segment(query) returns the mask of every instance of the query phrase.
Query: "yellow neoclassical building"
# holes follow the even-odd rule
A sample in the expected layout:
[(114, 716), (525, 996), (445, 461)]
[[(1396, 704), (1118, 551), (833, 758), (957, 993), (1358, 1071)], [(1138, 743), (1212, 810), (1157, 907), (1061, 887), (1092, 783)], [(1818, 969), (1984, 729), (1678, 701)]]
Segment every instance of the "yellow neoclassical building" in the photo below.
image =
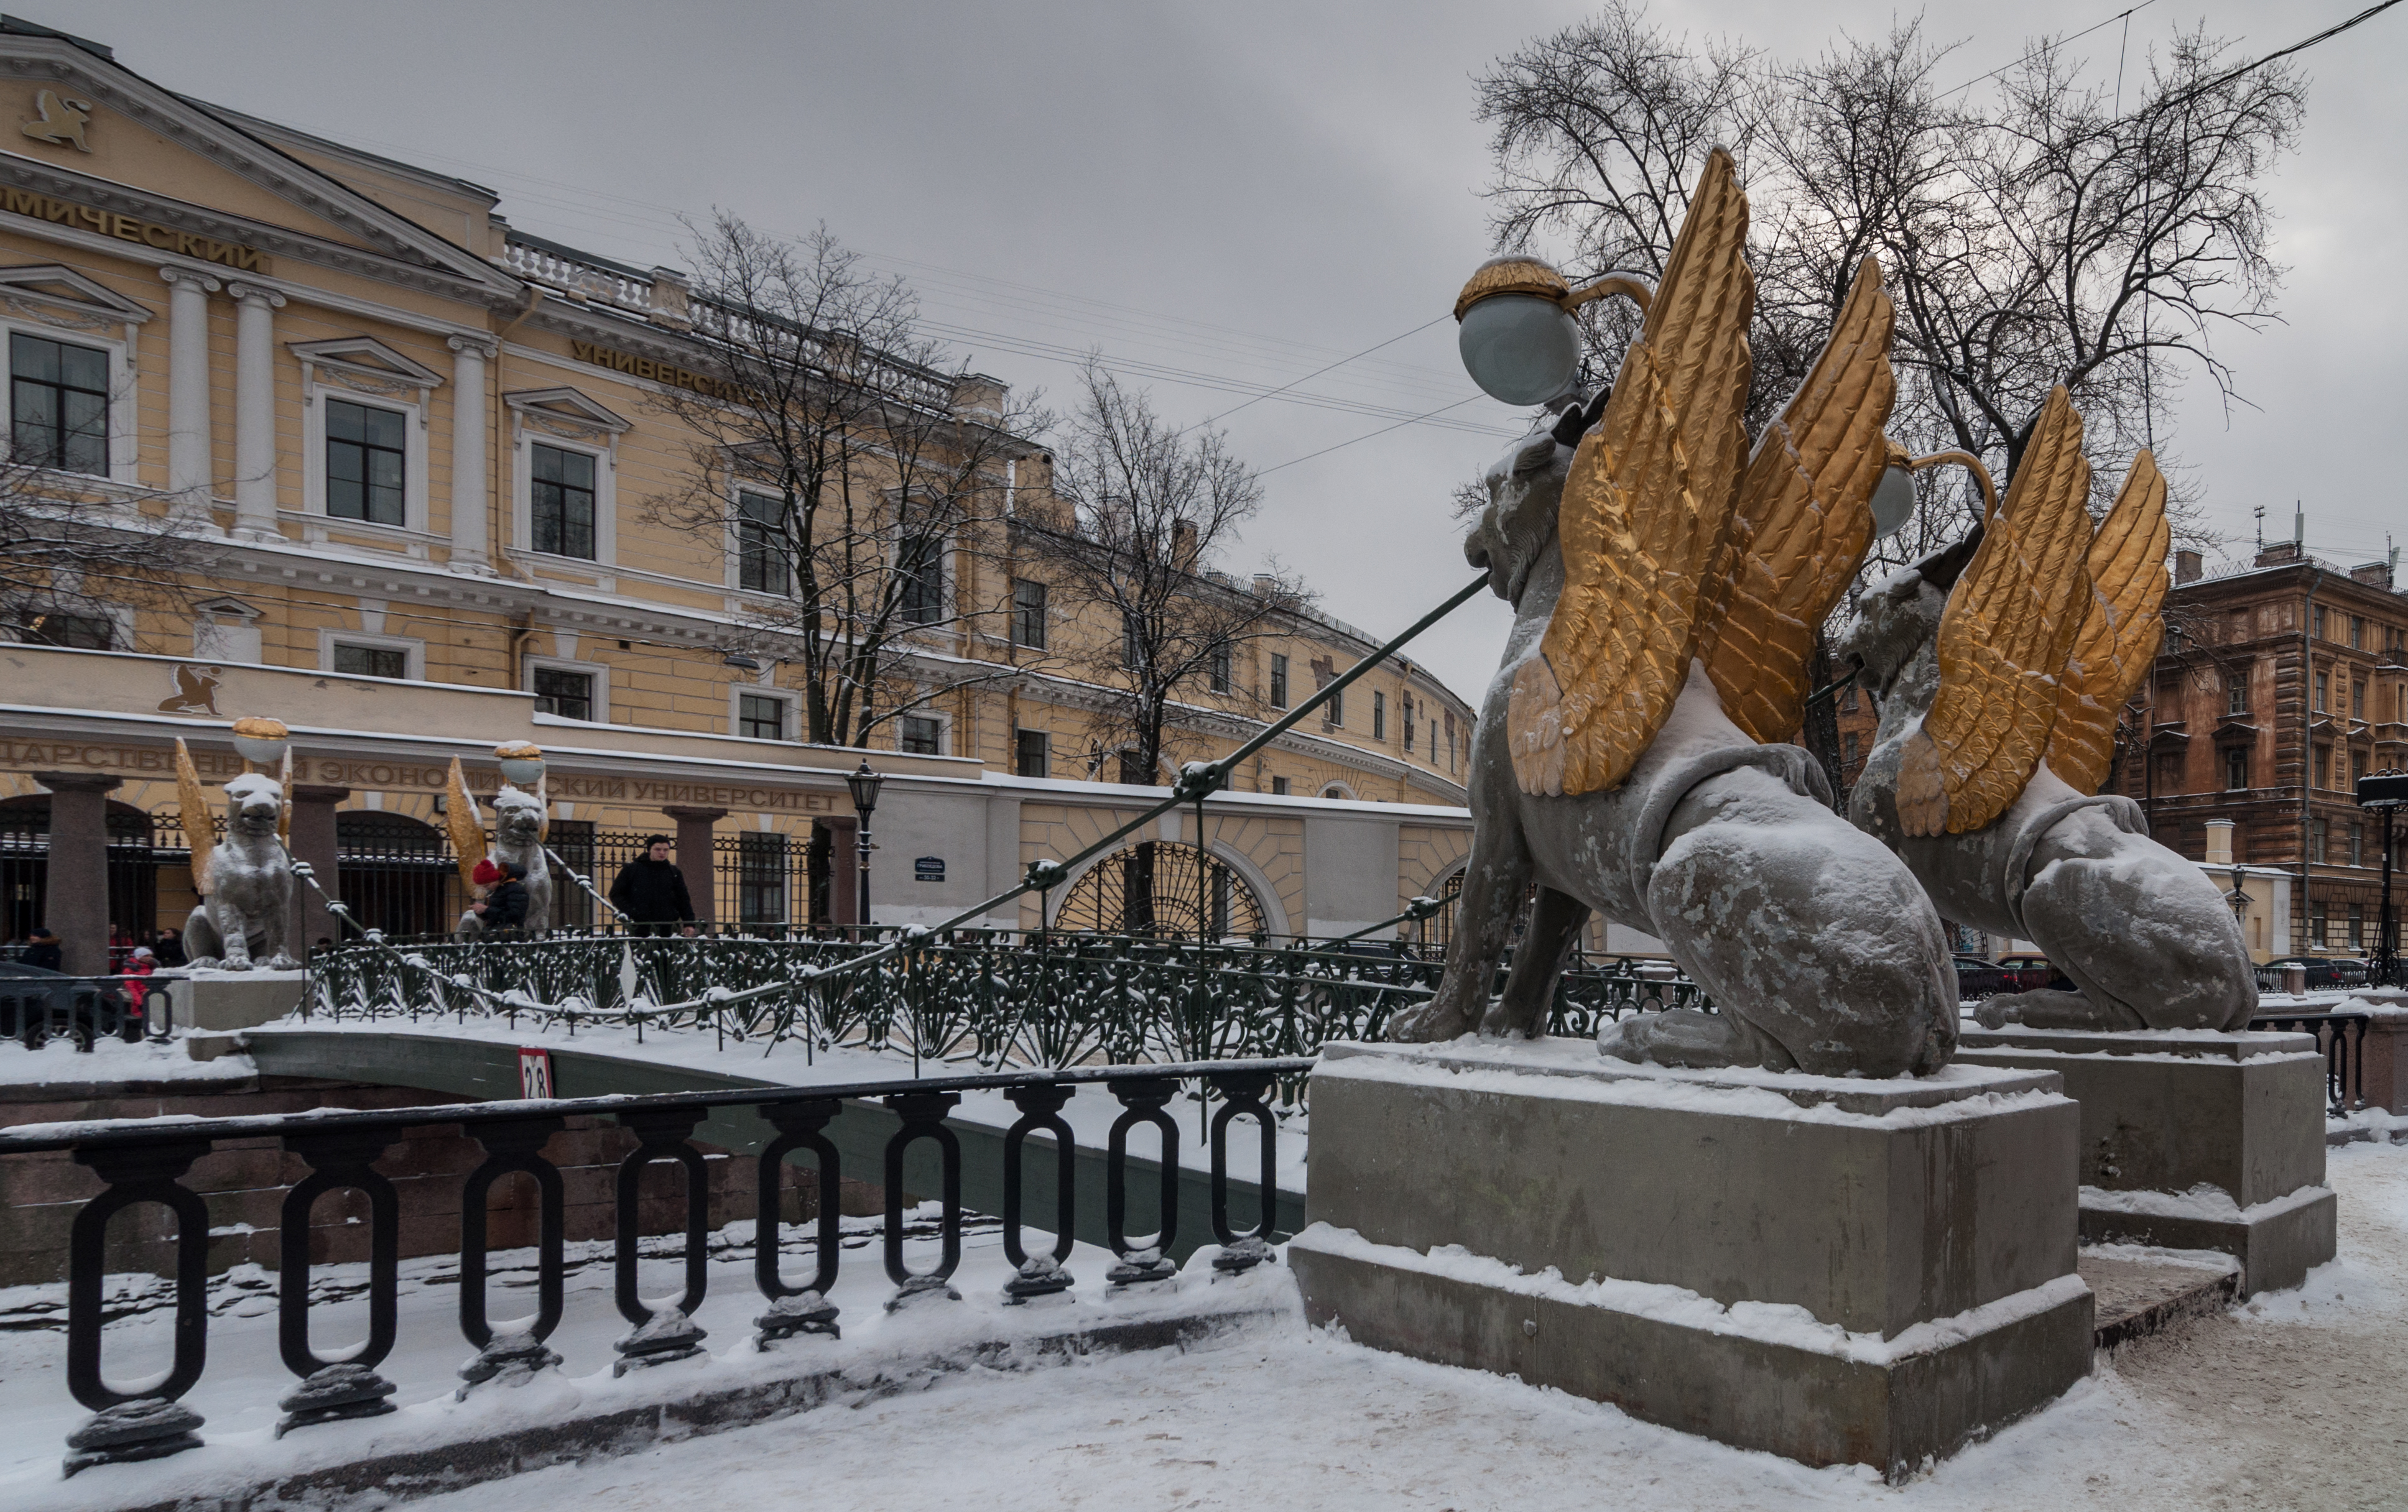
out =
[[(488, 189), (194, 101), (117, 65), (105, 46), (14, 21), (0, 24), (0, 321), (7, 344), (11, 485), (108, 500), (126, 533), (171, 527), (207, 556), (208, 579), (164, 597), (96, 575), (1, 631), (0, 935), (20, 938), (45, 917), (83, 937), (97, 902), (44, 856), (108, 831), (108, 929), (122, 937), (173, 924), (189, 900), (165, 763), (179, 735), (213, 772), (233, 771), (226, 723), (257, 713), (293, 726), (315, 843), (373, 920), (399, 932), (438, 927), (458, 901), (435, 822), (451, 758), (488, 792), (495, 741), (533, 738), (552, 757), (553, 841), (574, 864), (604, 869), (646, 832), (673, 833), (705, 915), (762, 925), (851, 916), (853, 811), (839, 778), (865, 752), (810, 746), (793, 667), (762, 649), (763, 606), (788, 585), (747, 560), (745, 533), (665, 524), (657, 502), (694, 486), (693, 404), (713, 398), (708, 310), (680, 271), (625, 266), (514, 229)], [(870, 900), (881, 922), (937, 918), (1145, 799), (1096, 732), (1111, 679), (1037, 653), (1121, 635), (1049, 588), (1046, 569), (1010, 548), (1010, 515), (1050, 504), (1051, 460), (1039, 440), (1003, 439), (989, 451), (1003, 504), (995, 530), (947, 541), (930, 581), (966, 612), (932, 618), (887, 670), (890, 700), (926, 699), (869, 735), (869, 759), (890, 777)], [(1340, 717), (1300, 724), (1239, 775), (1221, 832), (1158, 836), (1189, 851), (1197, 895), (1231, 898), (1226, 926), (1307, 934), (1370, 921), (1460, 866), (1471, 709), (1420, 667), (1399, 661), (1350, 688)], [(1280, 614), (1182, 697), (1182, 758), (1221, 755), (1375, 649), (1371, 635), (1305, 608)], [(968, 426), (1000, 408), (1000, 380), (925, 372)], [(917, 668), (982, 666), (970, 684), (929, 698)], [(1113, 905), (1101, 869), (1077, 906), (1109, 927)]]

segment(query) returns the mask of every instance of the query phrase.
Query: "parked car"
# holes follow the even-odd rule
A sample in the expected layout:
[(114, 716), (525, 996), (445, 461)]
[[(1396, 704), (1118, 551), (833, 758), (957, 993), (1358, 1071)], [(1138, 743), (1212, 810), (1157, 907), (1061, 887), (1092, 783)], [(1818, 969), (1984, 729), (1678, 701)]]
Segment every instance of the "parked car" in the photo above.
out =
[(2306, 988), (2312, 991), (2360, 987), (2368, 984), (2368, 965), (2363, 960), (2352, 957), (2301, 955), (2275, 959), (2260, 966), (2261, 979), (2280, 983), (2286, 967), (2304, 967)]
[(143, 1016), (120, 988), (105, 980), (79, 977), (16, 961), (0, 961), (0, 1037), (22, 1038), (30, 1048), (50, 1035), (67, 1034), (86, 1043), (97, 1035), (115, 1034), (132, 1043), (143, 1034)]
[(1996, 963), (2017, 984), (2005, 991), (2031, 991), (2044, 989), (2077, 991), (2073, 982), (2044, 955), (2037, 953), (2010, 953), (2000, 957)]
[(1997, 964), (1976, 955), (1959, 952), (1953, 958), (1958, 979), (1960, 1001), (1971, 1002), (2022, 989), (2011, 984), (2010, 976)]

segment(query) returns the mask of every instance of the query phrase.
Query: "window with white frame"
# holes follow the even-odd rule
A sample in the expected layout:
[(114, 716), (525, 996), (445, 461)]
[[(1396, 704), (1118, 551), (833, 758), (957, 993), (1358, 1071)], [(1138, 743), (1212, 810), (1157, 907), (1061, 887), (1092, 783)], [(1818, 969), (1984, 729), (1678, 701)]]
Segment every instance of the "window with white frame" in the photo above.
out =
[(1220, 694), (1231, 693), (1233, 687), (1233, 649), (1226, 640), (1214, 645), (1210, 650), (1208, 669), (1210, 692)]
[(897, 720), (897, 749), (906, 753), (926, 755), (942, 755), (943, 740), (943, 724), (940, 719), (931, 716), (904, 715)]
[(408, 677), (408, 652), (404, 649), (392, 646), (365, 644), (337, 640), (333, 647), (332, 670), (339, 675), (404, 679)]
[(18, 463), (100, 476), (109, 474), (109, 352), (18, 332), (10, 335), (11, 420), (14, 454)]
[(1050, 740), (1048, 733), (1042, 730), (1022, 728), (1015, 731), (1014, 754), (1014, 774), (1024, 777), (1044, 778), (1050, 774)]
[(1043, 581), (1019, 579), (1013, 585), (1012, 640), (1019, 647), (1041, 650), (1047, 648), (1048, 588)]
[(597, 559), (596, 459), (593, 454), (541, 443), (531, 443), (529, 462), (529, 493), (531, 547), (536, 551), (587, 560)]
[(530, 690), (536, 694), (535, 710), (566, 719), (600, 722), (599, 701), (596, 696), (597, 675), (589, 670), (558, 666), (537, 665), (530, 669)]
[(896, 569), (899, 581), (897, 616), (901, 623), (912, 625), (933, 624), (943, 619), (944, 583), (943, 539), (925, 536), (903, 542)]
[(408, 417), (397, 411), (328, 396), (322, 401), (324, 412), (325, 506), (328, 516), (398, 527), (408, 524)]
[(738, 693), (737, 734), (746, 738), (781, 742), (789, 738), (788, 730), (790, 709), (788, 700), (774, 694), (748, 692)]
[(786, 548), (789, 506), (782, 498), (745, 492), (738, 496), (736, 524), (738, 589), (783, 596), (792, 593), (793, 572)]

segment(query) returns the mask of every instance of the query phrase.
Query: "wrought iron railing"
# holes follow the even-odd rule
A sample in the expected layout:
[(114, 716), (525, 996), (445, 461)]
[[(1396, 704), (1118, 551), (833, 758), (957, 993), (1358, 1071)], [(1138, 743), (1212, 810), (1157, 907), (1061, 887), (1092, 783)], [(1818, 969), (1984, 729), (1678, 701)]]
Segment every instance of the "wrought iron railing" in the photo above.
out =
[(0, 976), (0, 1043), (13, 1042), (36, 1050), (52, 1039), (70, 1039), (79, 1052), (91, 1052), (98, 1039), (116, 1038), (130, 1043), (168, 1037), (170, 1031), (170, 977), (155, 974), (131, 977)]
[[(590, 934), (501, 944), (351, 945), (313, 958), (304, 1013), (342, 1020), (495, 1018), (564, 1027), (611, 1026), (711, 1034), (723, 1044), (837, 1046), (896, 1051), (920, 1062), (1043, 1067), (1314, 1054), (1328, 1040), (1382, 1038), (1394, 1014), (1430, 996), (1443, 963), (1378, 946), (1193, 944), (1121, 935), (963, 930), (893, 950), (895, 931), (870, 932), (870, 938), (644, 938)], [(1578, 954), (1556, 986), (1548, 1032), (1587, 1037), (1626, 1012), (1711, 1005), (1702, 991), (1661, 962)], [(835, 969), (875, 956), (862, 970)]]
[(2364, 1105), (2363, 1063), (2365, 1040), (2372, 1028), (2372, 1015), (2361, 1012), (2305, 1012), (2266, 1015), (2251, 1019), (2249, 1030), (2304, 1033), (2315, 1036), (2326, 1058), (2329, 1111), (2338, 1118)]
[[(1310, 1061), (1288, 1059), (974, 1076), (848, 1085), (402, 1108), (380, 1111), (36, 1126), (0, 1135), (0, 1158), (67, 1152), (104, 1185), (72, 1218), (66, 1260), (66, 1386), (94, 1416), (69, 1435), (65, 1473), (199, 1447), (205, 1419), (184, 1401), (203, 1381), (208, 1350), (209, 1211), (187, 1179), (195, 1163), (222, 1145), (274, 1137), (308, 1170), (283, 1188), (276, 1284), (280, 1357), (297, 1379), (277, 1432), (392, 1411), (396, 1387), (377, 1373), (398, 1341), (398, 1252), (406, 1216), (401, 1192), (374, 1164), (410, 1128), (456, 1124), (485, 1156), (455, 1190), (460, 1232), (457, 1328), (473, 1352), (457, 1394), (565, 1362), (546, 1343), (563, 1320), (566, 1265), (563, 1175), (543, 1149), (572, 1116), (607, 1117), (636, 1136), (618, 1166), (613, 1212), (614, 1305), (632, 1329), (615, 1343), (615, 1372), (698, 1355), (705, 1334), (693, 1320), (709, 1287), (705, 1161), (691, 1138), (713, 1110), (752, 1110), (776, 1133), (757, 1154), (752, 1278), (765, 1305), (753, 1336), (765, 1350), (800, 1335), (838, 1335), (838, 1309), (828, 1300), (845, 1257), (838, 1232), (844, 1143), (867, 1148), (844, 1127), (875, 1105), (896, 1122), (868, 1177), (883, 1188), (882, 1262), (896, 1305), (922, 1295), (953, 1296), (965, 1220), (965, 1145), (951, 1123), (965, 1092), (999, 1091), (1020, 1114), (996, 1147), (1001, 1172), (976, 1174), (981, 1191), (996, 1191), (1011, 1302), (1105, 1283), (1116, 1291), (1170, 1279), (1182, 1235), (1179, 1123), (1167, 1109), (1188, 1088), (1219, 1105), (1205, 1126), (1211, 1179), (1205, 1210), (1222, 1272), (1241, 1272), (1270, 1259), (1281, 1223), (1276, 1184), (1279, 1119), (1264, 1099), (1277, 1081), (1308, 1073)], [(102, 1357), (108, 1227), (122, 1209), (155, 1202), (175, 1215), (173, 1361), (164, 1376), (112, 1385)], [(366, 1258), (367, 1339), (337, 1360), (319, 1355), (311, 1344), (312, 1205), (340, 1190), (363, 1194), (367, 1216), (346, 1241)], [(525, 1173), (538, 1188), (535, 1314), (498, 1323), (487, 1314), (488, 1193), (509, 1173)], [(640, 1175), (654, 1162), (679, 1165), (685, 1178), (682, 1292), (664, 1306), (638, 1294)], [(1103, 1157), (1104, 1221), (1098, 1234), (1063, 1109), (1081, 1087), (1102, 1084), (1121, 1105)], [(783, 1234), (782, 1165), (799, 1153), (815, 1164), (816, 1233), (798, 1244)], [(936, 1264), (914, 1272), (905, 1249), (907, 1180), (940, 1202)], [(1116, 1260), (1103, 1277), (1074, 1277), (1066, 1265), (1081, 1234), (1102, 1240)], [(1229, 1171), (1228, 1128), (1241, 1119), (1258, 1128), (1255, 1169)], [(1059, 1153), (1028, 1181), (1021, 1168), (1028, 1137), (1050, 1134)], [(1159, 1160), (1132, 1157), (1127, 1135), (1141, 1123), (1159, 1131)], [(808, 1248), (814, 1264), (807, 1281), (788, 1279), (786, 1251)], [(1049, 1248), (1031, 1254), (1022, 1233), (1032, 1219), (1054, 1239)], [(1152, 1176), (1161, 1201), (1132, 1200), (1130, 1179)], [(1232, 1215), (1232, 1189), (1255, 1220), (1241, 1229)], [(411, 1206), (426, 1204), (434, 1181), (412, 1181)], [(933, 1168), (923, 1151), (906, 1172), (912, 1146), (925, 1140), (937, 1148)]]

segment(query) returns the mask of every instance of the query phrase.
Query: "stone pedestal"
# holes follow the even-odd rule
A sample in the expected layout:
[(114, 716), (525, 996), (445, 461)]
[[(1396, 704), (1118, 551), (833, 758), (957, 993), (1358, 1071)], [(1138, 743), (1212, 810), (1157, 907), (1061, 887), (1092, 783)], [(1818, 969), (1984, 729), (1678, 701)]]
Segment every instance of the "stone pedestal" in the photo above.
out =
[(2081, 1109), (2081, 1234), (2085, 1243), (2122, 1243), (2228, 1252), (2242, 1262), (2242, 1295), (2298, 1286), (2312, 1267), (2334, 1257), (2336, 1198), (2325, 1183), (2326, 1063), (2312, 1034), (2182, 1031), (2106, 1034), (2014, 1027), (1987, 1031), (1968, 1024), (1961, 1034), (1958, 1063), (2057, 1074)]
[(1313, 1077), (1306, 1229), (1289, 1246), (1310, 1318), (1376, 1348), (1507, 1375), (1616, 1405), (1638, 1418), (1812, 1463), (1867, 1462), (1893, 1478), (2050, 1401), (2088, 1370), (2093, 1298), (2076, 1273), (2075, 1159), (2080, 1116), (2050, 1073), (1957, 1066), (1929, 1079), (1873, 1081), (1634, 1066), (1601, 1057), (1586, 1040), (1512, 1045), (1329, 1046)]
[(305, 988), (307, 973), (296, 971), (254, 971), (247, 973), (203, 972), (169, 984), (173, 1004), (174, 1028), (227, 1031), (254, 1027), (282, 1018), (298, 1006)]
[(2364, 1062), (2361, 1078), (2365, 1105), (2383, 1108), (2394, 1114), (2408, 1114), (2408, 1006), (2370, 992), (2363, 996), (2374, 1012), (2364, 1044)]

